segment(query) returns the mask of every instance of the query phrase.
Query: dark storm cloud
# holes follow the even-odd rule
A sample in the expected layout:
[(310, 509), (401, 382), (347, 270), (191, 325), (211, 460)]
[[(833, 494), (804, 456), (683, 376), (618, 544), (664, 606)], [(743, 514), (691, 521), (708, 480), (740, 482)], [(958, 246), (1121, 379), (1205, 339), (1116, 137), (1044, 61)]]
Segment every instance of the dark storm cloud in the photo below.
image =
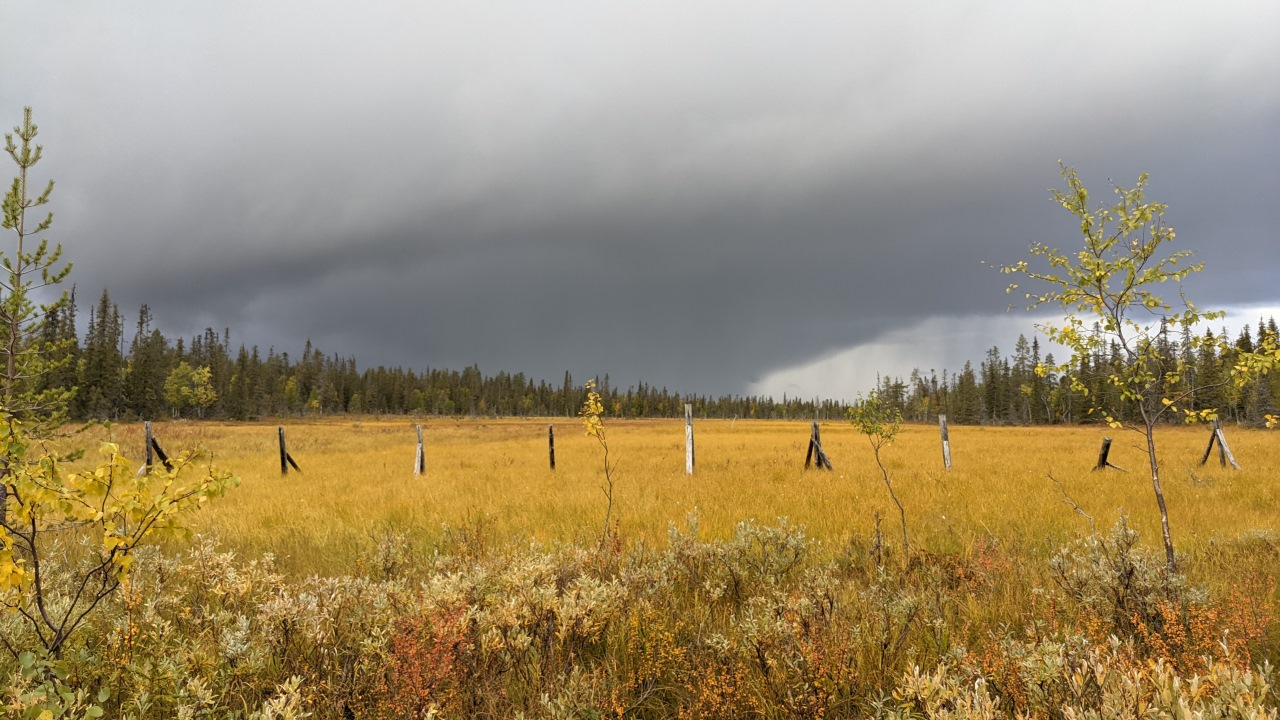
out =
[(1208, 303), (1266, 303), (1280, 300), (1274, 277), (1280, 251), (1270, 220), (1280, 189), (1279, 9), (1269, 3), (1216, 5), (1213, 13), (1151, 5), (1077, 4), (1070, 13), (1018, 3), (871, 6), (654, 3), (631, 9), (577, 2), (526, 4), (512, 9), (484, 3), (230, 3), (173, 5), (132, 3), (5, 6), (3, 24), (24, 33), (0, 48), (0, 105), (16, 122), (23, 104), (34, 105), (49, 155), (41, 169), (58, 180), (55, 234), (73, 258), (82, 297), (105, 285), (127, 313), (147, 301), (171, 333), (230, 326), (246, 341), (298, 352), (304, 339), (369, 364), (523, 370), (554, 379), (566, 368), (708, 392), (738, 392), (766, 372), (850, 347), (927, 318), (1000, 312), (1007, 301), (1000, 278), (978, 262), (1019, 260), (1029, 241), (1072, 243), (1070, 219), (1047, 199), (1059, 157), (1078, 167), (1097, 197), (1149, 170), (1152, 196), (1170, 203), (1179, 238), (1211, 266), (1194, 290)]

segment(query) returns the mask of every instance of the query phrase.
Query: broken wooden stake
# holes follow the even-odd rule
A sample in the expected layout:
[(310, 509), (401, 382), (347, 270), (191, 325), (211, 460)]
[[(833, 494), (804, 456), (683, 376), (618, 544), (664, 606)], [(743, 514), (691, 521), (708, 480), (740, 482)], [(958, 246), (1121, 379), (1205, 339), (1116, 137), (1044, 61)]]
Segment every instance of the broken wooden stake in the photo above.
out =
[(1112, 438), (1104, 436), (1097, 463), (1094, 469), (1095, 471), (1104, 470), (1108, 467), (1124, 472), (1128, 471), (1108, 461), (1108, 457), (1112, 442)]
[(556, 468), (555, 450), (554, 439), (554, 425), (548, 425), (549, 460), (550, 468), (553, 472)]

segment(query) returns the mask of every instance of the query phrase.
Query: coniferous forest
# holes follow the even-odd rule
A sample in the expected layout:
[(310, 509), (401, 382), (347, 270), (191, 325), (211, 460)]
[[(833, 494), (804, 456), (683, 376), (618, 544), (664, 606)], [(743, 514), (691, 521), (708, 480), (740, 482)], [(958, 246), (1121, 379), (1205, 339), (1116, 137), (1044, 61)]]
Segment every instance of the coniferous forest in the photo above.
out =
[[(73, 303), (66, 316), (53, 318), (45, 331), (74, 357), (61, 370), (42, 379), (50, 387), (79, 387), (70, 414), (79, 419), (138, 419), (178, 417), (248, 420), (272, 417), (350, 413), (509, 417), (572, 416), (583, 403), (585, 378), (564, 377), (555, 382), (517, 372), (486, 374), (475, 365), (460, 369), (361, 367), (357, 358), (328, 354), (308, 342), (300, 355), (233, 344), (230, 328), (189, 338), (167, 338), (156, 327), (149, 307), (142, 305), (130, 333), (124, 316), (105, 290), (90, 311), (85, 331), (79, 334)], [(1090, 411), (1094, 406), (1123, 407), (1116, 388), (1107, 382), (1108, 370), (1122, 362), (1119, 348), (1089, 358), (1077, 369), (1086, 389), (1075, 388), (1055, 372), (1036, 374), (1037, 365), (1054, 366), (1053, 354), (1043, 353), (1038, 340), (1019, 336), (1010, 355), (993, 346), (977, 364), (968, 361), (959, 370), (912, 370), (905, 378), (893, 367), (881, 376), (875, 392), (908, 421), (931, 422), (941, 413), (957, 424), (1069, 424), (1102, 421)], [(1225, 343), (1193, 343), (1190, 338), (1161, 334), (1161, 354), (1191, 362), (1194, 371), (1181, 382), (1201, 388), (1190, 399), (1191, 409), (1218, 408), (1222, 420), (1261, 425), (1266, 414), (1275, 412), (1280, 398), (1280, 376), (1263, 376), (1240, 388), (1227, 381), (1237, 350), (1250, 351), (1265, 334), (1277, 334), (1277, 320), (1265, 317), (1231, 337), (1225, 329), (1202, 331)], [(596, 379), (607, 415), (633, 418), (682, 416), (684, 403), (692, 404), (696, 416), (714, 418), (843, 418), (847, 407), (843, 401), (815, 398), (687, 394), (643, 383), (625, 388), (613, 386), (607, 374)]]

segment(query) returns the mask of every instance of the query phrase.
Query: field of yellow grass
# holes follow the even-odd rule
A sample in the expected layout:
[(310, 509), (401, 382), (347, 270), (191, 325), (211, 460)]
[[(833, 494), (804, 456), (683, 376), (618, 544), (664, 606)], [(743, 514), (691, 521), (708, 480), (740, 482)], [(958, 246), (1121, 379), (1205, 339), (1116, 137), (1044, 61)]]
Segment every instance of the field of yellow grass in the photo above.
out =
[[(426, 442), (426, 473), (413, 475), (416, 434), (410, 419), (346, 418), (287, 422), (288, 449), (303, 471), (280, 475), (275, 425), (202, 422), (155, 423), (155, 437), (170, 452), (196, 446), (210, 450), (217, 464), (241, 476), (240, 486), (193, 517), (194, 529), (249, 557), (274, 552), (282, 568), (295, 573), (337, 573), (370, 556), (376, 538), (389, 532), (407, 534), (421, 551), (429, 551), (462, 531), (495, 543), (590, 542), (599, 537), (605, 508), (601, 450), (577, 419), (483, 420), (431, 419), (423, 423)], [(824, 422), (821, 437), (836, 471), (803, 470), (809, 423), (798, 421), (696, 421), (697, 471), (685, 476), (683, 421), (625, 421), (604, 419), (615, 462), (617, 529), (624, 542), (661, 542), (672, 524), (683, 527), (695, 514), (703, 537), (725, 537), (746, 518), (770, 524), (785, 516), (835, 553), (852, 538), (872, 535), (878, 513), (887, 543), (901, 537), (896, 514), (865, 438), (846, 422)], [(914, 547), (929, 551), (963, 550), (981, 536), (1029, 550), (1047, 550), (1089, 532), (1089, 520), (1073, 511), (1050, 473), (1103, 531), (1124, 511), (1150, 547), (1159, 543), (1159, 526), (1140, 433), (1096, 427), (1006, 428), (952, 427), (953, 470), (944, 471), (936, 426), (908, 425), (883, 455), (904, 506)], [(1250, 534), (1280, 532), (1276, 485), (1280, 477), (1280, 432), (1227, 428), (1227, 438), (1243, 470), (1199, 464), (1209, 433), (1205, 427), (1161, 428), (1158, 437), (1174, 541), (1183, 552)], [(86, 447), (109, 435), (132, 457), (142, 458), (142, 426), (125, 424), (80, 436)], [(1115, 436), (1111, 460), (1130, 472), (1091, 472), (1103, 435)], [(556, 425), (557, 470), (547, 467), (547, 424)]]

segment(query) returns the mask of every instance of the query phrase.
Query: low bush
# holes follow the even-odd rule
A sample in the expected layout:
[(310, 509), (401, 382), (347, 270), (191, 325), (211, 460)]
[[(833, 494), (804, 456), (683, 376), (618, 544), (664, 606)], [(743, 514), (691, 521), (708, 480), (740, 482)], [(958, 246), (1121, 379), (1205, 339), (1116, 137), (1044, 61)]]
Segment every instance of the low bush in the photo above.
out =
[[(90, 619), (59, 661), (27, 654), (5, 661), (5, 709), (15, 717), (349, 718), (504, 717), (544, 718), (1137, 717), (1274, 717), (1272, 583), (1256, 574), (1217, 594), (1168, 573), (1123, 521), (1102, 538), (1082, 540), (1039, 562), (982, 537), (952, 555), (916, 551), (907, 565), (885, 562), (873, 539), (852, 539), (841, 553), (824, 549), (792, 523), (742, 523), (728, 539), (703, 540), (693, 519), (660, 547), (496, 546), (458, 556), (372, 548), (366, 576), (289, 578), (277, 570), (273, 557), (241, 558), (204, 537), (183, 553), (140, 550), (131, 580)], [(382, 541), (403, 549), (404, 539), (389, 536)]]

